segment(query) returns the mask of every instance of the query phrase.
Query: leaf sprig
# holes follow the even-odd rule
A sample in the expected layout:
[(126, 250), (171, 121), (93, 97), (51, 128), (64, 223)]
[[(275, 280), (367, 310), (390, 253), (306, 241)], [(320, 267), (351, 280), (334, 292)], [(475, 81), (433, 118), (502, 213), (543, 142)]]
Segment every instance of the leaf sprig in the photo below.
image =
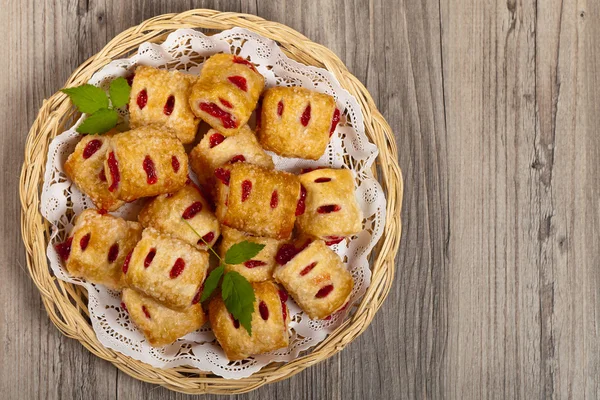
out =
[(249, 335), (252, 335), (251, 323), (254, 310), (254, 304), (256, 300), (253, 287), (244, 276), (235, 271), (230, 271), (225, 273), (225, 264), (235, 265), (240, 264), (253, 258), (262, 251), (265, 245), (247, 241), (236, 243), (227, 250), (224, 260), (206, 243), (202, 237), (186, 220), (182, 219), (203, 242), (208, 248), (220, 261), (220, 265), (211, 272), (205, 281), (203, 290), (200, 301), (203, 302), (210, 298), (216, 289), (221, 285), (221, 295), (224, 303), (227, 309), (232, 315), (247, 331)]
[(88, 116), (77, 128), (77, 132), (85, 134), (99, 134), (104, 133), (116, 126), (118, 119), (118, 113), (115, 109), (123, 106), (128, 103), (131, 88), (125, 78), (119, 77), (111, 82), (109, 87), (110, 101), (109, 106), (109, 98), (103, 89), (90, 84), (85, 84), (77, 87), (62, 89), (61, 91), (69, 96), (70, 99), (80, 112), (88, 114)]

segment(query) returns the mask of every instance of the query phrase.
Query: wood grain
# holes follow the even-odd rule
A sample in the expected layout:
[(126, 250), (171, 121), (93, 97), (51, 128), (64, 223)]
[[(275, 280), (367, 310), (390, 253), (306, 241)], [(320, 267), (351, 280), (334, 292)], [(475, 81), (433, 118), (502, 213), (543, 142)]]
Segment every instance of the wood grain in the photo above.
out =
[(16, 195), (25, 137), (43, 100), (59, 89), (74, 69), (124, 29), (159, 14), (203, 7), (254, 14), (288, 25), (333, 50), (367, 87), (395, 132), (405, 181), (403, 233), (394, 288), (369, 329), (340, 354), (291, 378), (239, 397), (247, 399), (280, 399), (292, 396), (305, 399), (490, 398), (600, 398), (600, 255), (600, 134), (600, 112), (600, 2), (589, 0), (355, 0), (310, 2), (280, 1), (165, 1), (120, 2), (115, 0), (21, 1), (0, 0), (1, 70), (0, 140), (2, 145), (2, 211), (0, 255), (3, 277), (0, 281), (0, 397), (8, 399), (177, 399), (185, 396), (134, 380), (93, 356), (77, 342), (61, 335), (49, 321), (24, 267), (24, 252), (18, 229), (20, 206)]

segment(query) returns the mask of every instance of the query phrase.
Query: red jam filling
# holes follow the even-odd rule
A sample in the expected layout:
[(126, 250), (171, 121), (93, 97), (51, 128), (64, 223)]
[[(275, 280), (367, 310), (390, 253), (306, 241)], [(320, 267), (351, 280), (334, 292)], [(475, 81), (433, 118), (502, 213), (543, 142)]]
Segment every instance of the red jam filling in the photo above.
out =
[(198, 201), (192, 204), (188, 207), (186, 209), (182, 215), (182, 218), (186, 220), (193, 218), (194, 216), (200, 212), (201, 212), (203, 207), (202, 202)]
[(266, 321), (269, 317), (269, 311), (267, 306), (265, 302), (263, 301), (262, 300), (259, 304), (259, 311), (262, 319)]
[(125, 312), (128, 312), (128, 310), (124, 302), (122, 302), (121, 301), (120, 306)]
[(324, 205), (317, 208), (317, 212), (320, 214), (324, 214), (328, 213), (337, 212), (341, 210), (341, 206), (337, 205)]
[(212, 148), (222, 143), (225, 139), (225, 138), (222, 134), (218, 133), (213, 133), (209, 138), (209, 147)]
[(315, 170), (321, 169), (324, 167), (309, 167), (307, 168), (302, 168), (300, 172), (300, 174), (305, 174), (311, 172)]
[(278, 205), (278, 193), (276, 190), (272, 192), (272, 194), (270, 202), (270, 207), (273, 209), (277, 207)]
[(310, 120), (311, 116), (311, 106), (309, 103), (303, 112), (300, 120), (302, 125), (305, 127), (307, 126)]
[(244, 202), (249, 198), (252, 188), (252, 182), (248, 180), (244, 180), (241, 185), (242, 194), (241, 195), (241, 201)]
[(169, 275), (171, 279), (174, 279), (178, 277), (183, 271), (185, 267), (185, 261), (181, 258), (177, 258), (171, 270)]
[(137, 104), (140, 109), (142, 109), (146, 106), (148, 98), (146, 89), (144, 89), (138, 94), (137, 99)]
[(326, 177), (320, 177), (322, 178), (317, 178), (317, 179), (313, 181), (316, 183), (321, 183), (330, 182), (331, 180), (331, 178)]
[(132, 74), (126, 78), (127, 81), (129, 86), (131, 87), (132, 86), (135, 75), (135, 73)]
[(73, 238), (74, 237), (69, 237), (65, 242), (59, 243), (55, 245), (55, 248), (60, 258), (66, 261), (69, 257), (71, 249)]
[(123, 264), (122, 269), (123, 274), (126, 274), (128, 270), (129, 265), (133, 251), (132, 249), (127, 255), (125, 259)]
[(246, 65), (254, 71), (256, 72), (256, 68), (255, 67), (252, 63), (247, 60), (243, 58), (238, 56), (234, 56), (233, 58), (233, 62), (238, 64), (242, 64)]
[(327, 285), (320, 289), (315, 296), (317, 298), (323, 298), (325, 297), (332, 292), (334, 288), (333, 285)]
[(329, 246), (340, 243), (341, 242), (345, 239), (344, 238), (343, 236), (330, 236), (326, 238), (325, 243), (328, 247)]
[(296, 217), (297, 216), (304, 214), (306, 206), (306, 195), (307, 193), (305, 188), (301, 185), (300, 197), (297, 203), (297, 207), (295, 213)]
[(98, 175), (98, 177), (100, 181), (105, 182), (107, 181), (104, 169), (101, 169)]
[(288, 298), (288, 296), (286, 292), (282, 290), (279, 290), (278, 293), (281, 301), (283, 318), (284, 321), (284, 323), (287, 317), (287, 309), (286, 302)]
[(225, 99), (221, 98), (219, 98), (219, 102), (222, 104), (226, 107), (232, 109), (233, 107), (233, 106), (230, 102)]
[(88, 233), (80, 239), (80, 245), (81, 251), (85, 251), (89, 243), (91, 237), (91, 233)]
[(145, 258), (144, 263), (144, 268), (148, 268), (152, 262), (156, 254), (156, 249), (154, 248), (152, 248), (149, 252)]
[(300, 276), (304, 276), (308, 274), (317, 264), (317, 262), (314, 262), (304, 268), (300, 273)]
[(340, 110), (336, 108), (333, 115), (332, 120), (329, 136), (331, 137), (338, 124), (340, 121)]
[(196, 293), (192, 301), (191, 305), (198, 304), (200, 301), (201, 296), (203, 289), (203, 285), (201, 285), (201, 286), (197, 292)]
[(114, 191), (118, 187), (120, 180), (120, 174), (119, 169), (118, 162), (115, 156), (114, 152), (110, 152), (108, 156), (107, 161), (112, 181), (109, 187), (109, 191)]
[(247, 79), (241, 76), (232, 76), (227, 78), (229, 81), (236, 86), (241, 90), (247, 92)]
[(202, 237), (202, 240), (199, 240), (197, 243), (198, 245), (203, 244), (205, 242), (210, 244), (214, 239), (215, 235), (214, 236), (214, 232), (210, 232), (208, 233)]
[(258, 267), (267, 265), (267, 263), (263, 261), (257, 260), (248, 260), (243, 263), (245, 267), (250, 269)]
[(167, 100), (163, 109), (163, 113), (168, 116), (170, 116), (172, 113), (174, 108), (175, 102), (175, 98), (172, 94)]
[(214, 172), (216, 178), (220, 180), (224, 185), (229, 186), (230, 178), (230, 171), (226, 169), (221, 168), (217, 168)]
[(293, 244), (283, 244), (279, 249), (275, 257), (276, 262), (280, 265), (283, 265), (289, 262), (293, 257), (297, 255), (298, 251)]
[(233, 317), (233, 316), (231, 313), (229, 314), (235, 328), (238, 329), (240, 325), (239, 321)]
[(89, 158), (99, 150), (102, 145), (102, 141), (98, 139), (94, 139), (89, 142), (86, 145), (83, 152), (83, 156), (84, 160)]
[(109, 250), (108, 257), (108, 262), (111, 263), (115, 262), (118, 256), (119, 252), (119, 245), (118, 243), (114, 243), (110, 248)]
[(238, 162), (244, 162), (246, 160), (244, 156), (242, 155), (237, 155), (233, 157), (232, 158), (230, 161), (231, 164)]
[(277, 111), (277, 115), (280, 116), (281, 116), (284, 110), (284, 105), (282, 101), (281, 100), (278, 102)]
[(99, 213), (97, 214), (104, 215), (108, 213), (108, 211), (104, 209), (99, 209), (97, 212)]
[(172, 166), (173, 169), (176, 174), (179, 171), (180, 165), (178, 158), (176, 156), (172, 156), (171, 162)]
[(142, 310), (146, 317), (146, 318), (151, 319), (151, 316), (145, 305), (142, 305)]
[(221, 120), (222, 126), (227, 129), (232, 129), (237, 127), (237, 122), (233, 120), (231, 114), (223, 110), (218, 106), (214, 103), (209, 103), (203, 102), (199, 104), (199, 108), (204, 112), (216, 118)]
[(154, 163), (153, 162), (149, 155), (146, 155), (143, 162), (143, 168), (146, 173), (147, 177), (147, 183), (151, 185), (156, 183), (158, 180)]

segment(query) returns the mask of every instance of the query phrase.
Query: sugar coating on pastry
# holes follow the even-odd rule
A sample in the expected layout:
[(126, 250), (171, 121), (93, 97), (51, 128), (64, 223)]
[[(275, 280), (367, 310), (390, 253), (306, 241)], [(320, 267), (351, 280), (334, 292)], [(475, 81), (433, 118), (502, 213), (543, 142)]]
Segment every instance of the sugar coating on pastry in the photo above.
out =
[[(306, 312), (311, 319), (323, 319), (343, 307), (347, 302), (353, 287), (353, 279), (338, 255), (334, 252), (321, 240), (315, 240), (296, 254), (291, 254), (292, 258), (275, 269), (273, 275), (275, 280), (282, 284), (302, 310)], [(278, 261), (286, 261), (279, 254)]]
[(158, 125), (173, 130), (182, 143), (190, 143), (194, 141), (200, 119), (195, 116), (189, 105), (189, 96), (193, 85), (198, 78), (178, 71), (168, 71), (146, 66), (138, 66), (135, 71), (130, 94), (129, 109), (131, 128), (149, 125)]
[(356, 201), (355, 193), (354, 178), (351, 171), (347, 169), (318, 169), (299, 175), (300, 182), (306, 190), (306, 206), (304, 215), (298, 216), (296, 223), (301, 232), (327, 241), (336, 242), (344, 237), (358, 233), (362, 230), (362, 213)]
[(255, 354), (259, 354), (287, 347), (289, 343), (289, 335), (288, 331), (289, 315), (285, 301), (286, 296), (274, 282), (270, 281), (252, 284), (256, 299), (251, 325), (252, 329), (252, 336), (248, 334), (246, 330), (228, 311), (220, 295), (214, 296), (209, 305), (209, 318), (213, 332), (229, 360), (240, 360)]
[(161, 234), (153, 228), (145, 228), (142, 234), (142, 238), (135, 247), (127, 266), (123, 268), (125, 281), (127, 285), (146, 295), (151, 297), (170, 308), (182, 310), (194, 303), (206, 276), (209, 263), (208, 253), (200, 250), (180, 240), (165, 234)]
[(97, 208), (109, 211), (114, 211), (125, 203), (118, 199), (113, 192), (109, 192), (107, 180), (104, 169), (104, 163), (109, 146), (109, 143), (112, 133), (107, 133), (103, 135), (84, 135), (75, 148), (74, 152), (70, 154), (64, 165), (65, 174), (75, 183), (75, 185), (93, 201)]
[(279, 248), (285, 241), (270, 238), (253, 236), (246, 233), (229, 227), (223, 226), (222, 233), (222, 239), (219, 249), (219, 256), (224, 259), (228, 249), (235, 244), (245, 241), (261, 244), (265, 246), (255, 257), (243, 263), (234, 265), (225, 264), (226, 271), (235, 271), (241, 274), (250, 282), (261, 282), (272, 278), (272, 272), (276, 265), (275, 256)]
[(260, 126), (257, 130), (258, 140), (265, 149), (285, 157), (293, 157), (316, 160), (324, 154), (331, 135), (334, 131), (340, 117), (340, 112), (336, 107), (334, 97), (301, 87), (273, 87), (265, 91), (262, 101)]
[(265, 152), (259, 144), (255, 135), (246, 124), (235, 135), (229, 136), (225, 136), (218, 131), (214, 129), (209, 130), (196, 147), (191, 152), (189, 156), (192, 170), (195, 172), (199, 179), (200, 183), (209, 187), (214, 187), (215, 183), (214, 170), (222, 165), (226, 163), (233, 163), (241, 161), (261, 166), (270, 169), (274, 169), (274, 164), (270, 155)]
[(131, 320), (141, 331), (152, 347), (159, 347), (168, 345), (189, 333), (198, 330), (206, 321), (206, 317), (199, 303), (192, 305), (181, 311), (174, 310), (166, 307), (153, 299), (129, 288), (125, 288), (122, 293), (122, 301)]
[(257, 71), (255, 66), (247, 60), (239, 56), (228, 54), (215, 54), (204, 62), (200, 76), (192, 89), (189, 101), (192, 111), (211, 126), (226, 136), (233, 135), (246, 124), (257, 104), (260, 95), (265, 85), (264, 77)]
[(201, 192), (199, 187), (190, 181), (181, 189), (174, 193), (159, 195), (145, 205), (138, 215), (139, 222), (145, 227), (152, 227), (162, 233), (169, 234), (180, 239), (201, 250), (207, 250), (205, 242), (210, 246), (214, 245), (220, 235), (220, 225), (213, 212), (210, 204)]
[(148, 197), (177, 191), (185, 185), (188, 175), (188, 157), (182, 144), (171, 131), (150, 126), (144, 126), (125, 132), (117, 134), (111, 139), (104, 164), (104, 168), (109, 190), (119, 199), (129, 202), (142, 197)]
[(225, 165), (215, 170), (215, 175), (217, 179), (217, 217), (222, 224), (258, 236), (263, 236), (278, 239), (289, 239), (293, 229), (300, 196), (300, 184), (297, 176), (286, 172), (271, 170), (246, 163), (236, 163), (232, 165)]
[(71, 234), (72, 238), (71, 249), (66, 262), (66, 267), (71, 275), (83, 278), (90, 282), (104, 285), (115, 290), (119, 290), (123, 287), (122, 276), (122, 265), (127, 257), (141, 237), (142, 227), (139, 223), (121, 219), (93, 209), (83, 211), (77, 218), (75, 225)]

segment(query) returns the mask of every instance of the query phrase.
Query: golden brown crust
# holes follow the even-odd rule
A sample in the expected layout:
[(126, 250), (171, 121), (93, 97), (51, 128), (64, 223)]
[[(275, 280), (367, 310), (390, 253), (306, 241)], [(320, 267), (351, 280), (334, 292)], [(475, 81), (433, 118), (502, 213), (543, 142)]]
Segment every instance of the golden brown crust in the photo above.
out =
[[(326, 246), (322, 240), (316, 240), (285, 264), (276, 268), (273, 274), (275, 280), (283, 285), (296, 302), (308, 315), (312, 319), (322, 319), (328, 316), (345, 305), (354, 285), (352, 277), (336, 253)], [(331, 291), (327, 293), (328, 286), (332, 286)]]
[[(261, 126), (257, 133), (259, 141), (264, 148), (285, 157), (295, 157), (316, 160), (320, 158), (325, 152), (329, 139), (332, 120), (336, 106), (334, 98), (328, 95), (298, 87), (275, 87), (266, 90), (262, 99)], [(304, 126), (301, 121), (308, 106), (310, 106), (310, 116)]]
[[(183, 310), (191, 305), (205, 279), (208, 267), (209, 257), (207, 252), (199, 250), (180, 240), (167, 235), (161, 234), (153, 228), (145, 228), (142, 234), (142, 238), (136, 246), (132, 254), (127, 271), (124, 275), (127, 285), (146, 295), (151, 297), (170, 308), (178, 310)], [(175, 273), (179, 269), (179, 274)]]
[[(235, 135), (229, 136), (223, 136), (223, 141), (219, 143), (220, 138), (221, 133), (214, 129), (209, 130), (196, 147), (194, 147), (189, 156), (191, 167), (198, 177), (201, 184), (211, 187), (215, 186), (214, 170), (218, 167), (228, 162), (238, 159), (242, 156), (245, 162), (270, 169), (274, 169), (274, 164), (270, 155), (265, 152), (259, 144), (254, 134), (246, 124)], [(213, 144), (217, 143), (211, 149), (211, 140)]]
[[(240, 57), (228, 54), (215, 54), (204, 62), (200, 76), (192, 89), (189, 101), (190, 106), (195, 115), (199, 117), (226, 136), (233, 135), (246, 124), (257, 104), (260, 95), (264, 87), (265, 81), (263, 76), (257, 72), (254, 66), (250, 66), (243, 62), (235, 62), (236, 60), (241, 61)], [(200, 103), (213, 104), (220, 109), (220, 112), (228, 113), (232, 121), (232, 125), (224, 126), (223, 121), (201, 109)], [(246, 90), (242, 89), (231, 81), (231, 78), (245, 81)]]
[(297, 225), (301, 232), (309, 235), (327, 240), (332, 237), (343, 237), (355, 234), (362, 230), (362, 214), (355, 197), (354, 180), (351, 170), (346, 169), (318, 169), (298, 176), (307, 193), (305, 213), (297, 218)]
[[(118, 198), (128, 202), (143, 197), (148, 197), (177, 191), (186, 184), (188, 173), (188, 158), (183, 146), (171, 131), (149, 126), (145, 126), (115, 135), (110, 142), (110, 145), (104, 165), (105, 173), (108, 181), (109, 189), (113, 188), (113, 192)], [(114, 187), (113, 178), (109, 164), (112, 152), (117, 162), (121, 181)], [(154, 183), (149, 179), (149, 170), (155, 170), (156, 178)]]
[(253, 236), (229, 227), (223, 226), (222, 231), (222, 239), (219, 249), (219, 253), (222, 259), (225, 259), (225, 255), (228, 249), (235, 244), (245, 241), (266, 245), (254, 258), (244, 263), (235, 265), (225, 264), (226, 271), (235, 271), (241, 274), (250, 282), (261, 282), (272, 278), (272, 272), (276, 265), (275, 256), (279, 248), (285, 241), (270, 238)]
[[(300, 183), (296, 176), (287, 172), (270, 170), (257, 166), (245, 163), (238, 163), (221, 167), (231, 172), (228, 186), (218, 179), (217, 217), (224, 225), (256, 235), (280, 239), (289, 239), (293, 229), (297, 204), (300, 193)], [(274, 197), (278, 198), (276, 202), (271, 201)]]
[[(104, 172), (104, 161), (109, 147), (109, 143), (112, 133), (108, 133), (103, 135), (84, 135), (75, 148), (74, 152), (70, 154), (64, 165), (65, 174), (75, 183), (75, 185), (93, 201), (97, 208), (109, 211), (114, 211), (120, 207), (125, 203), (108, 190), (108, 186)], [(102, 143), (92, 155), (87, 157), (96, 143), (98, 142)], [(93, 141), (98, 141), (91, 144), (85, 159), (84, 152), (86, 148)]]
[[(158, 125), (173, 130), (182, 143), (190, 143), (194, 141), (200, 120), (194, 114), (189, 105), (189, 97), (191, 88), (198, 78), (178, 71), (168, 71), (146, 66), (138, 66), (135, 71), (129, 102), (130, 124), (131, 128), (149, 125)], [(145, 90), (147, 100), (141, 109), (138, 103), (138, 97), (143, 90)], [(170, 114), (167, 106), (167, 102), (172, 102)]]
[(141, 237), (142, 227), (139, 223), (128, 221), (106, 214), (101, 214), (96, 210), (90, 209), (82, 212), (77, 218), (76, 223), (71, 234), (73, 238), (70, 254), (66, 263), (67, 270), (74, 276), (83, 278), (90, 282), (104, 285), (115, 290), (119, 290), (123, 287), (122, 276), (122, 266), (125, 259)]
[(199, 188), (193, 183), (189, 182), (180, 190), (174, 193), (159, 195), (145, 205), (138, 216), (139, 222), (145, 227), (152, 227), (161, 232), (176, 237), (201, 250), (208, 250), (201, 237), (207, 242), (209, 246), (213, 246), (219, 237), (220, 233), (220, 224), (211, 210), (211, 206), (201, 193)]
[[(252, 336), (249, 335), (244, 327), (240, 325), (237, 328), (220, 295), (215, 295), (209, 304), (209, 317), (213, 332), (226, 354), (230, 360), (240, 360), (256, 354), (260, 354), (282, 348), (287, 347), (289, 343), (289, 335), (288, 331), (289, 315), (286, 308), (286, 318), (283, 317), (283, 306), (279, 294), (279, 287), (271, 281), (252, 284), (256, 298), (252, 320)], [(264, 313), (265, 307), (269, 315)], [(264, 306), (260, 306), (261, 302), (264, 302)], [(263, 313), (259, 309), (263, 308)], [(267, 318), (263, 319), (265, 314)]]
[(160, 347), (170, 344), (189, 333), (198, 330), (206, 321), (206, 317), (200, 304), (195, 304), (186, 308), (185, 310), (179, 311), (170, 309), (150, 298), (132, 289), (126, 288), (122, 294), (122, 300), (132, 321), (142, 332), (152, 347)]

